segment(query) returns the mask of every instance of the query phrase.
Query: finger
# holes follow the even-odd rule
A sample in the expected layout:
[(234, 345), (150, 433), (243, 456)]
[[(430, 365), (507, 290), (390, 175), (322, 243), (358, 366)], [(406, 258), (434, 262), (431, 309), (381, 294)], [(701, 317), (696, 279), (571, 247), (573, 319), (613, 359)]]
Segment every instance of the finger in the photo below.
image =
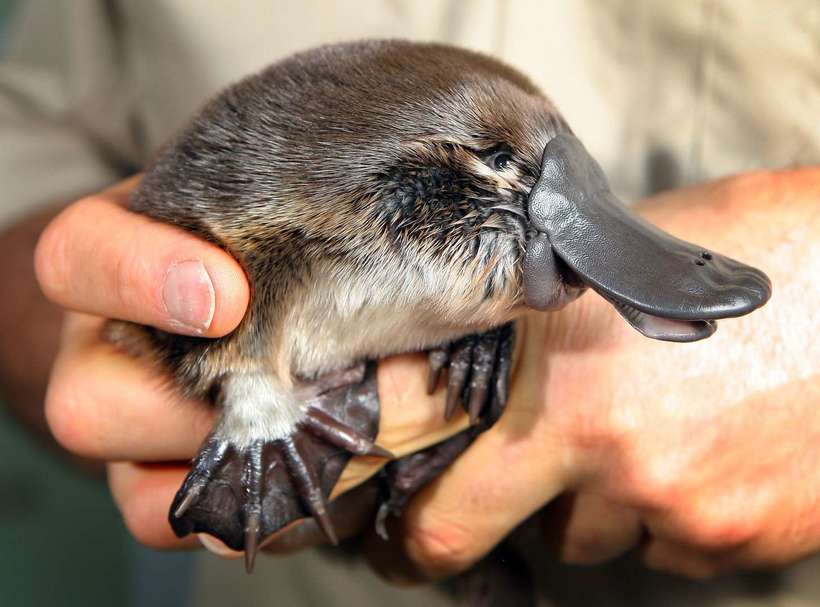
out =
[(650, 568), (665, 572), (697, 579), (707, 579), (715, 576), (724, 569), (724, 562), (734, 550), (710, 553), (701, 549), (663, 540), (650, 538), (641, 551), (643, 561)]
[(150, 466), (128, 463), (113, 463), (108, 465), (108, 480), (114, 502), (118, 506), (127, 528), (137, 541), (147, 546), (160, 549), (176, 549), (197, 547), (198, 543), (195, 537), (177, 538), (168, 523), (168, 509), (172, 499), (187, 472), (186, 467), (174, 465)]
[(448, 469), (443, 475), (414, 498), (386, 543), (372, 535), (367, 540), (366, 549), (371, 563), (378, 572), (396, 583), (411, 582), (423, 577), (437, 578), (454, 574), (465, 569), (487, 553), (516, 526), (565, 488), (567, 473), (563, 464), (561, 440), (549, 430), (549, 417), (533, 410), (534, 404), (543, 402), (543, 397), (534, 391), (544, 384), (536, 375), (542, 353), (531, 339), (521, 356), (522, 361), (529, 356), (531, 364), (523, 365), (516, 379), (507, 410), (495, 427), (481, 435)]
[(104, 193), (86, 198), (69, 206), (49, 224), (39, 240), (35, 253), (35, 268), (39, 283), (47, 297), (59, 305), (72, 310), (151, 325), (169, 331), (191, 335), (220, 336), (235, 328), (244, 315), (249, 295), (246, 277), (236, 261), (219, 248), (177, 228), (154, 221), (124, 209), (130, 183)]
[(643, 535), (643, 530), (638, 513), (634, 510), (617, 504), (598, 495), (583, 492), (560, 496), (538, 514), (546, 543), (555, 550), (561, 560), (567, 563), (581, 565), (595, 565), (614, 559), (632, 549), (639, 544)]
[(51, 431), (60, 444), (79, 455), (106, 460), (162, 461), (171, 460), (186, 460), (192, 457), (213, 425), (215, 414), (213, 409), (198, 401), (182, 399), (169, 387), (167, 378), (158, 375), (157, 370), (142, 361), (129, 357), (100, 339), (102, 319), (70, 313), (65, 320), (63, 346), (53, 368), (46, 398), (46, 414)]
[(413, 453), (445, 439), (468, 427), (469, 421), (465, 414), (456, 415), (449, 421), (444, 419), (446, 389), (442, 388), (432, 395), (428, 393), (426, 379), (428, 367), (427, 356), (420, 354), (389, 357), (380, 361), (378, 368), (378, 381), (382, 421), (377, 440), (379, 444), (388, 447), (397, 457)]

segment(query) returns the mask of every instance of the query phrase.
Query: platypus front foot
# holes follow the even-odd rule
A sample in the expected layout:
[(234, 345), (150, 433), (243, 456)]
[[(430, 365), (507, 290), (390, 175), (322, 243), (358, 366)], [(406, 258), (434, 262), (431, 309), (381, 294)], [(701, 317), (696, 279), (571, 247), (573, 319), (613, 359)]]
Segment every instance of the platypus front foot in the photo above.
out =
[[(223, 417), (194, 460), (193, 467), (172, 503), (169, 518), (175, 533), (180, 537), (192, 532), (208, 533), (218, 538), (233, 550), (245, 550), (246, 569), (252, 570), (256, 553), (262, 540), (295, 520), (311, 515), (332, 543), (337, 543), (337, 537), (327, 510), (327, 500), (345, 465), (353, 455), (392, 457), (390, 453), (374, 444), (378, 428), (379, 407), (374, 365), (370, 365), (360, 383), (342, 386), (320, 385), (320, 393), (303, 406), (297, 421), (289, 426), (287, 418), (275, 419), (261, 430), (258, 424), (250, 429), (244, 427), (235, 408), (243, 405), (226, 403)], [(244, 407), (254, 406), (245, 391), (227, 389), (228, 394), (240, 392), (245, 398)], [(257, 422), (265, 416), (257, 411), (252, 418)]]
[(410, 498), (442, 473), (471, 443), (479, 434), (492, 426), (499, 418), (507, 402), (515, 336), (514, 323), (509, 323), (483, 333), (467, 336), (444, 347), (433, 349), (428, 352), (429, 363), (428, 392), (433, 393), (437, 387), (443, 370), (448, 369), (445, 418), (450, 420), (459, 403), (470, 416), (471, 427), (458, 434), (418, 452), (389, 462), (381, 472), (382, 495), (375, 526), (380, 537), (387, 538), (387, 520), (390, 515), (399, 517)]
[(500, 417), (508, 397), (515, 333), (513, 323), (508, 323), (483, 333), (466, 336), (446, 346), (430, 350), (428, 354), (429, 360), (428, 393), (434, 392), (438, 384), (442, 371), (446, 368), (448, 372), (445, 418), (450, 419), (460, 403), (468, 414), (472, 425), (480, 424), (485, 428), (489, 427)]

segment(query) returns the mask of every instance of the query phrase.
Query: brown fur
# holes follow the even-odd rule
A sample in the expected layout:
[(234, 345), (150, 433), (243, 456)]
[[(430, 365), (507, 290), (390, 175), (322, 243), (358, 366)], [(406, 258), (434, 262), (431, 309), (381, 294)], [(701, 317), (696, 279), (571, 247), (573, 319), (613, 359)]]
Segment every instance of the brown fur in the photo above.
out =
[[(116, 342), (147, 353), (174, 373), (181, 388), (192, 395), (207, 396), (226, 374), (265, 370), (289, 385), (294, 376), (315, 374), (365, 358), (377, 358), (395, 351), (389, 335), (392, 314), (396, 333), (405, 332), (407, 321), (418, 325), (419, 338), (400, 344), (399, 349), (423, 349), (506, 321), (520, 304), (520, 257), (525, 237), (525, 196), (537, 177), (543, 145), (559, 130), (567, 128), (546, 99), (522, 74), (488, 57), (451, 47), (395, 41), (379, 41), (329, 46), (298, 54), (238, 83), (210, 102), (162, 151), (131, 199), (133, 210), (187, 229), (223, 247), (240, 261), (252, 286), (252, 304), (242, 324), (229, 336), (214, 340), (171, 335), (158, 330), (117, 323), (107, 333)], [(382, 323), (381, 334), (349, 347), (315, 331), (324, 320), (322, 306), (341, 323), (350, 323), (354, 341), (362, 330)], [(493, 172), (483, 162), (498, 149), (508, 150), (516, 161), (509, 172)], [(520, 210), (520, 214), (491, 208), (499, 203)], [(329, 326), (342, 342), (346, 335), (342, 327)], [(391, 287), (399, 277), (405, 281), (402, 288)]]

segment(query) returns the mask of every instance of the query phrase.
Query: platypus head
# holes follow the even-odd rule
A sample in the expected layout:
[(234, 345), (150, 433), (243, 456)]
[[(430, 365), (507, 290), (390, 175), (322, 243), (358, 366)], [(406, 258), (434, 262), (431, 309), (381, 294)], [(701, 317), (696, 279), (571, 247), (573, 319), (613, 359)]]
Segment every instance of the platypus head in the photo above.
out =
[[(642, 219), (614, 196), (601, 169), (555, 109), (525, 77), (496, 62), (471, 53), (438, 47), (414, 47), (413, 52), (429, 53), (428, 65), (439, 65), (435, 72), (418, 59), (404, 72), (409, 79), (424, 74), (416, 83), (422, 98), (403, 111), (406, 133), (415, 128), (417, 136), (406, 138), (396, 148), (402, 152), (380, 179), (381, 216), (396, 239), (419, 242), (441, 254), (449, 247), (453, 260), (466, 259), (480, 262), (479, 271), (487, 298), (508, 296), (510, 283), (517, 285), (515, 300), (537, 310), (558, 310), (589, 287), (608, 300), (633, 327), (649, 338), (683, 342), (704, 339), (715, 332), (717, 319), (744, 315), (766, 303), (772, 288), (765, 273), (713, 251), (675, 238)], [(468, 264), (464, 273), (476, 272)]]
[(243, 262), (252, 280), (276, 274), (280, 266), (298, 266), (327, 282), (335, 307), (353, 314), (362, 309), (403, 310), (438, 336), (505, 322), (525, 305), (540, 310), (558, 309), (590, 287), (611, 302), (630, 324), (649, 337), (679, 341), (700, 340), (715, 331), (715, 319), (745, 314), (766, 302), (771, 291), (768, 279), (759, 271), (665, 233), (642, 220), (614, 197), (602, 172), (552, 104), (524, 75), (489, 57), (449, 46), (398, 41), (370, 41), (328, 46), (295, 55), (235, 85), (209, 104), (177, 141), (167, 159), (147, 176), (132, 203), (139, 210), (143, 200), (163, 199), (153, 214), (187, 226), (222, 244)]

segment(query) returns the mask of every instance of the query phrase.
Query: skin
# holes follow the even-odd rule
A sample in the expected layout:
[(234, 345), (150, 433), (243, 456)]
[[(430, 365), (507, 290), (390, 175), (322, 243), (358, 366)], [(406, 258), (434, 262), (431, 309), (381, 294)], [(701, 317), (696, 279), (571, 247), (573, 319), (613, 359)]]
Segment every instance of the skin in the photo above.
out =
[[(526, 315), (520, 326), (520, 350), (507, 412), (446, 473), (413, 501), (385, 545), (367, 537), (365, 546), (377, 570), (397, 582), (445, 576), (467, 568), (530, 514), (541, 510), (546, 543), (568, 562), (593, 563), (612, 558), (642, 541), (641, 553), (649, 566), (699, 577), (723, 570), (784, 564), (817, 549), (820, 543), (817, 497), (820, 493), (820, 416), (816, 411), (820, 382), (815, 362), (820, 354), (811, 336), (820, 334), (820, 286), (811, 278), (820, 274), (819, 230), (820, 168), (795, 171), (751, 174), (661, 196), (642, 205), (645, 216), (676, 235), (728, 253), (768, 272), (775, 287), (771, 303), (749, 317), (721, 322), (717, 335), (703, 342), (681, 345), (645, 340), (625, 324), (610, 306), (591, 293), (559, 313)], [(176, 540), (167, 523), (167, 508), (186, 471), (176, 461), (191, 457), (213, 422), (212, 413), (188, 401), (168, 407), (169, 394), (153, 372), (99, 340), (100, 316), (137, 320), (173, 330), (173, 323), (160, 303), (166, 267), (178, 260), (202, 259), (213, 282), (216, 312), (203, 334), (216, 335), (229, 331), (241, 317), (248, 298), (241, 273), (229, 257), (200, 241), (131, 214), (120, 208), (133, 182), (70, 206), (46, 231), (37, 250), (36, 267), (44, 292), (56, 302), (79, 313), (68, 314), (47, 397), (48, 421), (58, 441), (76, 454), (108, 461), (110, 486), (128, 527), (139, 541), (160, 548), (191, 546), (192, 539)], [(424, 391), (426, 364), (422, 356), (405, 356), (388, 359), (378, 368), (383, 428), (378, 443), (401, 456), (465, 425), (460, 415), (447, 427), (440, 418), (444, 391), (428, 398)], [(336, 493), (359, 483), (375, 463), (358, 461), (346, 471)], [(110, 242), (106, 235), (124, 230), (131, 236)], [(557, 495), (569, 496), (547, 509), (540, 510)], [(103, 246), (106, 255), (88, 255)]]

